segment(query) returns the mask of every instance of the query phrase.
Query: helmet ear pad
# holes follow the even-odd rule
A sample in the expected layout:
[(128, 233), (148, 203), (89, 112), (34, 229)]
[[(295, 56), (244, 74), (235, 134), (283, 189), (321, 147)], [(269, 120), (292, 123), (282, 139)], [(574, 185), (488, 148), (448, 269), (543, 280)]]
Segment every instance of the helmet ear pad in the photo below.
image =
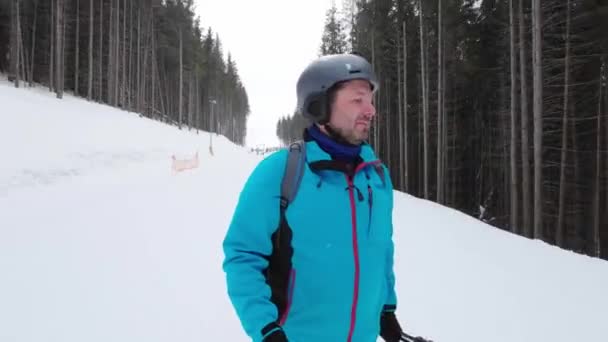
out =
[(329, 120), (329, 115), (330, 111), (327, 94), (324, 92), (319, 92), (309, 97), (304, 105), (304, 113), (308, 118), (314, 122), (321, 124), (326, 124)]
[(308, 105), (307, 103), (305, 112), (309, 114), (311, 120), (320, 124), (327, 124), (330, 120), (332, 109), (332, 105), (335, 100), (337, 93), (344, 85), (348, 81), (340, 81), (333, 85), (325, 91), (316, 93), (309, 97)]

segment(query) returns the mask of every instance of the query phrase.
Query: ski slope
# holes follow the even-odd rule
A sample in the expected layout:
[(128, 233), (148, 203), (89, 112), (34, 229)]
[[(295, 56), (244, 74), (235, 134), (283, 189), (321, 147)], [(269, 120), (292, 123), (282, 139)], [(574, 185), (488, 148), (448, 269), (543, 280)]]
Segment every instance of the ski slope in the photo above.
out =
[[(60, 101), (45, 89), (18, 89), (0, 80), (0, 308), (0, 342), (163, 341), (247, 341), (227, 297), (223, 273), (221, 243), (240, 189), (252, 168), (262, 158), (213, 134), (213, 157), (209, 154), (209, 134), (182, 130), (117, 109), (65, 95)], [(453, 210), (396, 191), (394, 219), (396, 251), (396, 271), (399, 301), (398, 316), (409, 334), (422, 335), (437, 342), (539, 342), (608, 342), (604, 326), (608, 316), (608, 263), (503, 232)], [(171, 156), (190, 157), (198, 150), (200, 159), (199, 168), (174, 174), (171, 169)]]

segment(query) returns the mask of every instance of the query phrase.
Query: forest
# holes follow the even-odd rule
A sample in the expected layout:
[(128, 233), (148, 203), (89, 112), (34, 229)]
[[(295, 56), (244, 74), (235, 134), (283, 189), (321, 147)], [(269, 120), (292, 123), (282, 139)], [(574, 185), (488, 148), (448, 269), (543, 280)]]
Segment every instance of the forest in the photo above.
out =
[[(374, 98), (378, 112), (369, 142), (390, 169), (395, 189), (450, 207), (504, 230), (593, 257), (608, 258), (608, 0), (345, 0), (327, 11), (324, 32), (319, 44), (318, 55), (349, 52), (362, 55), (372, 63), (382, 83)], [(219, 36), (195, 17), (193, 0), (0, 0), (0, 70), (17, 87), (44, 86), (61, 100), (65, 92), (183, 128), (215, 132), (240, 145), (244, 144), (249, 107), (247, 92), (239, 78), (238, 67), (229, 53), (225, 56)], [(284, 144), (300, 138), (307, 121), (288, 112), (276, 125), (276, 133)]]
[[(608, 259), (608, 33), (608, 0), (345, 0), (340, 9), (334, 4), (326, 15), (324, 32), (320, 42), (318, 55), (349, 52), (365, 56), (373, 65), (382, 83), (374, 99), (378, 111), (369, 142), (389, 168), (396, 189), (456, 209), (500, 229), (586, 255)], [(289, 112), (277, 124), (277, 135), (284, 144), (302, 137), (302, 129), (309, 123)]]
[(45, 86), (61, 100), (65, 92), (97, 102), (120, 108), (185, 129), (204, 130), (222, 134), (238, 145), (244, 144), (249, 106), (247, 92), (240, 80), (236, 63), (229, 53), (225, 57), (220, 38), (211, 28), (204, 29), (199, 18), (195, 17), (193, 0), (1, 0), (0, 4), (0, 72), (6, 74), (16, 87)]

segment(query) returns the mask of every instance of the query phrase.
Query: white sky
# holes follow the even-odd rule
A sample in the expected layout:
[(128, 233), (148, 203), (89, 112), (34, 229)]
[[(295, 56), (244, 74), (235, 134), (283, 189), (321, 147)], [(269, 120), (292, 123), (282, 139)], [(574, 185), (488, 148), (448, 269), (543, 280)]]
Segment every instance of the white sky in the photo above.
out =
[(251, 146), (262, 144), (275, 146), (279, 143), (276, 134), (276, 122), (282, 116), (293, 113), (296, 103), (295, 86), (299, 74), (307, 64), (317, 56), (322, 34), (326, 10), (332, 5), (330, 0), (195, 0), (195, 13), (201, 17), (201, 25), (205, 28), (210, 27), (219, 34), (224, 53), (231, 53), (236, 63), (242, 81), (248, 93), (251, 112), (248, 124), (246, 145)]

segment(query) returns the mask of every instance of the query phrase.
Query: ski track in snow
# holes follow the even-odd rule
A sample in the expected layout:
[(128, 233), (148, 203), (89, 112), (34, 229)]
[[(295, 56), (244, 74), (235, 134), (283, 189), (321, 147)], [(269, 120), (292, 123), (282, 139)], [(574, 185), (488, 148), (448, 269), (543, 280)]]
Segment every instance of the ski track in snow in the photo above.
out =
[(28, 168), (18, 169), (12, 172), (12, 175), (4, 175), (0, 180), (0, 196), (7, 195), (13, 191), (17, 191), (21, 188), (49, 185), (59, 182), (68, 181), (72, 178), (95, 173), (104, 172), (135, 166), (150, 161), (157, 160), (163, 157), (167, 159), (167, 164), (170, 165), (170, 161), (166, 156), (166, 152), (162, 151), (154, 152), (149, 151), (118, 152), (90, 151), (92, 152), (73, 152), (68, 154), (65, 159), (64, 167), (57, 166), (51, 169), (35, 168)]

